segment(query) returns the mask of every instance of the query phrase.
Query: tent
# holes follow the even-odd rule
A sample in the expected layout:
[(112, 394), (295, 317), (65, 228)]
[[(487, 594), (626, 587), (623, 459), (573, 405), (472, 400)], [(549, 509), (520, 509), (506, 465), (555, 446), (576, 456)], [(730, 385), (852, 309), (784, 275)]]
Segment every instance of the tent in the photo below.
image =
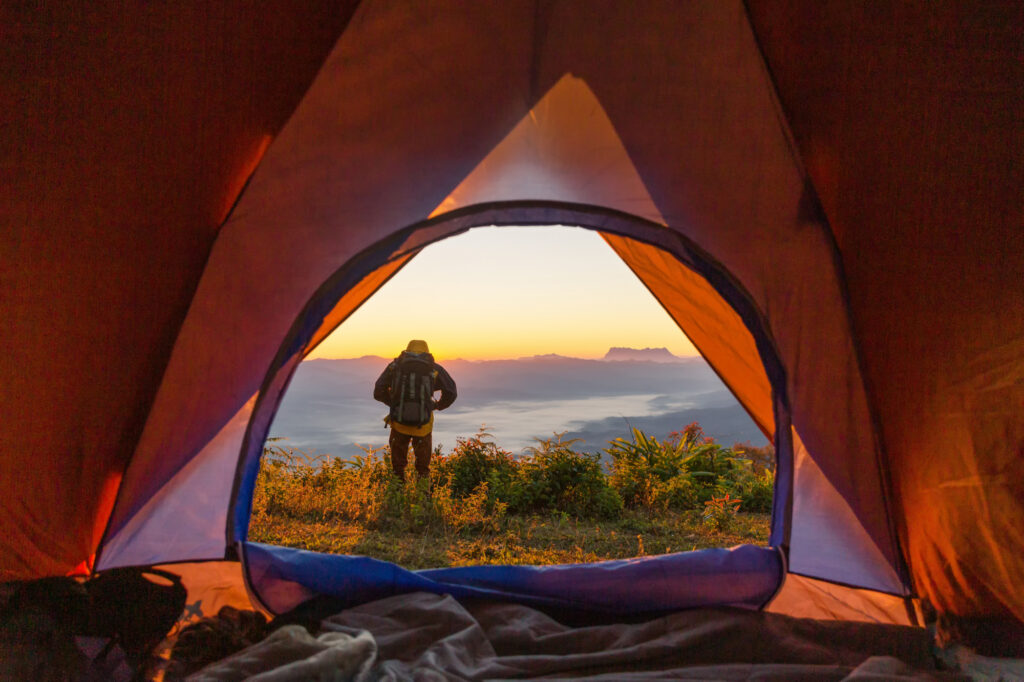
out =
[[(361, 564), (312, 569), (322, 560), (246, 543), (248, 508), (262, 440), (292, 371), (303, 356), (424, 246), (477, 225), (566, 224), (597, 230), (654, 294), (775, 444), (780, 457), (770, 556), (684, 556), (661, 574), (668, 585), (704, 571), (731, 570), (765, 582), (742, 599), (717, 583), (714, 599), (800, 615), (915, 624), (923, 603), (956, 633), (1020, 631), (1024, 615), (1024, 244), (1021, 203), (1024, 10), (1017, 3), (825, 4), (778, 0), (619, 3), (542, 0), (500, 3), (305, 0), (248, 4), (2, 8), (3, 218), (0, 506), (0, 580), (13, 580), (132, 565), (175, 564), (196, 590), (244, 570), (255, 600), (283, 609), (327, 587), (324, 573), (357, 581), (379, 574)], [(526, 576), (440, 576), (504, 594)]]

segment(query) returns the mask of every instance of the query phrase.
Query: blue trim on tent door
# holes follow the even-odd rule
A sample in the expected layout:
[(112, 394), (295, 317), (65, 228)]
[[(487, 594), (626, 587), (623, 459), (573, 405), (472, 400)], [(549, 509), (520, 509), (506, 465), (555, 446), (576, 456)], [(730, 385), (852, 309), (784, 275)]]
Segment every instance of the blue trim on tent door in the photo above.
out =
[(793, 500), (794, 464), (792, 427), (788, 409), (776, 399), (774, 404), (776, 464), (773, 493), (772, 517), (769, 544), (782, 549), (788, 555), (792, 522)]
[(411, 571), (389, 562), (361, 556), (334, 555), (255, 543), (242, 543), (243, 562), (250, 587), (267, 609), (276, 614), (287, 612), (315, 595), (337, 597), (344, 608), (400, 594), (422, 591), (462, 598), (480, 598), (513, 602), (545, 608), (553, 607), (607, 614), (632, 615), (655, 614), (708, 606), (728, 606), (759, 609), (777, 592), (784, 570), (784, 561), (776, 549), (747, 545), (594, 563), (538, 566), (514, 565), (488, 565)]

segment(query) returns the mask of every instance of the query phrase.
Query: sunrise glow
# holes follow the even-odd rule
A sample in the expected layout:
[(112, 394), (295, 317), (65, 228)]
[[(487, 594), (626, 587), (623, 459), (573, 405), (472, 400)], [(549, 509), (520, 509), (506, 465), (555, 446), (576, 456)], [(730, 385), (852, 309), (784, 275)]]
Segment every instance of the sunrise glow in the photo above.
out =
[(578, 228), (556, 227), (478, 228), (426, 248), (315, 349), (309, 358), (348, 358), (366, 355), (395, 356), (412, 337), (426, 339), (437, 359), (458, 358), (477, 360), (522, 357), (549, 353), (584, 358), (602, 357), (611, 346), (665, 347), (678, 356), (697, 355), (697, 351), (653, 297), (597, 233)]

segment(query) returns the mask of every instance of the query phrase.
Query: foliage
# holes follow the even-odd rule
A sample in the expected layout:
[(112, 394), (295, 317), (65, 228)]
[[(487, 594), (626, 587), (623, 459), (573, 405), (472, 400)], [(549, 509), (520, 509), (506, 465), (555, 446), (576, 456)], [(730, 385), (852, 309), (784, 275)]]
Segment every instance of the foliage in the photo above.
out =
[[(435, 565), (446, 551), (449, 563), (551, 563), (557, 561), (582, 561), (688, 549), (727, 542), (765, 541), (774, 483), (772, 469), (746, 456), (749, 451), (725, 448), (706, 437), (696, 422), (660, 441), (634, 429), (630, 440), (614, 439), (605, 451), (611, 461), (610, 472), (605, 472), (600, 455), (575, 451), (575, 441), (557, 433), (517, 456), (498, 447), (484, 430), (460, 440), (450, 453), (434, 451), (429, 480), (418, 480), (410, 467), (410, 479), (399, 482), (392, 473), (387, 448), (364, 448), (364, 454), (349, 461), (293, 448), (274, 438), (266, 444), (252, 504), (251, 538), (320, 550), (365, 553), (380, 557), (401, 556), (403, 565)], [(610, 530), (609, 538), (600, 539), (602, 527)]]
[(732, 450), (740, 456), (750, 461), (753, 469), (758, 474), (766, 470), (774, 472), (775, 468), (776, 456), (774, 446), (770, 443), (760, 447), (756, 447), (748, 443), (736, 443), (732, 446)]
[(727, 492), (723, 497), (713, 497), (705, 503), (705, 509), (702, 518), (705, 525), (717, 531), (726, 531), (733, 525), (742, 501), (737, 498), (731, 498)]
[(505, 490), (516, 475), (516, 463), (511, 453), (500, 448), (495, 443), (486, 441), (491, 435), (482, 429), (476, 435), (468, 439), (458, 439), (456, 447), (451, 454), (446, 456), (436, 451), (431, 463), (431, 480), (435, 486), (447, 486), (454, 497), (462, 497), (472, 494), (481, 484), (486, 483), (494, 490)]
[(684, 475), (677, 475), (665, 481), (660, 481), (654, 484), (650, 501), (648, 505), (652, 510), (665, 511), (670, 509), (683, 510), (696, 508), (698, 504), (698, 496), (697, 487), (690, 478)]
[(764, 469), (757, 474), (752, 465), (746, 465), (734, 472), (730, 489), (732, 493), (742, 499), (741, 511), (759, 513), (771, 513), (774, 496), (774, 475), (772, 471)]
[(666, 495), (658, 495), (657, 488), (683, 474), (685, 461), (690, 444), (689, 439), (671, 439), (667, 441), (659, 441), (634, 428), (631, 441), (620, 438), (611, 441), (605, 451), (612, 460), (611, 483), (619, 492), (625, 504), (631, 507), (651, 507), (656, 497), (666, 501)]
[(638, 429), (633, 429), (631, 441), (620, 438), (610, 442), (606, 451), (612, 461), (611, 484), (618, 490), (627, 507), (657, 510), (675, 509), (697, 509), (716, 496), (728, 493), (748, 499), (743, 511), (766, 513), (771, 511), (774, 476), (771, 470), (748, 459), (743, 454), (722, 446), (706, 436), (696, 421), (663, 441), (652, 438)]
[(577, 440), (562, 441), (564, 434), (556, 433), (553, 439), (535, 439), (539, 445), (526, 449), (530, 456), (520, 462), (515, 482), (508, 491), (510, 508), (517, 513), (556, 511), (584, 518), (611, 518), (622, 512), (623, 504), (620, 494), (610, 485), (600, 463), (600, 456), (595, 453), (579, 453), (570, 448)]

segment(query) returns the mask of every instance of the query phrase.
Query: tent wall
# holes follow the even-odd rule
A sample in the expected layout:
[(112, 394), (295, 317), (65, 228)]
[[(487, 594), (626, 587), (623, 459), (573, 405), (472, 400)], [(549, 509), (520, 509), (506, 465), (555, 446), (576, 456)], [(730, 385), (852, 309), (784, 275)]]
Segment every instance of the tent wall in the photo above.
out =
[(811, 618), (819, 620), (839, 620), (901, 625), (920, 625), (922, 621), (916, 612), (908, 611), (907, 600), (898, 596), (869, 590), (859, 589), (789, 573), (778, 593), (765, 610), (774, 613), (779, 613), (799, 618)]
[[(1024, 620), (1024, 435), (1021, 422), (1024, 252), (1021, 205), (1024, 90), (1024, 7), (1012, 2), (850, 3), (749, 0), (739, 3), (550, 3), (394, 7), (367, 1), (341, 43), (338, 71), (320, 75), (340, 88), (304, 104), (277, 142), (293, 150), (261, 168), (231, 224), (216, 232), (269, 141), (289, 117), (350, 15), (353, 2), (166, 6), (0, 8), (1, 295), (5, 324), (0, 326), (0, 487), (0, 578), (62, 574), (92, 553), (120, 484), (124, 524), (245, 406), (267, 364), (291, 321), (234, 316), (249, 305), (295, 312), (332, 270), (392, 230), (428, 216), (567, 71), (586, 83), (607, 114), (660, 215), (729, 265), (783, 328), (826, 277), (846, 307), (856, 347), (843, 348), (843, 377), (856, 370), (855, 392), (866, 382), (877, 429), (863, 428), (868, 401), (858, 399), (799, 432), (811, 453), (859, 463), (829, 431), (881, 435), (905, 549), (919, 588), (942, 613)], [(789, 357), (813, 358), (801, 373), (836, 377), (820, 346), (779, 338)], [(317, 163), (327, 151), (302, 135), (326, 122), (345, 152), (334, 166)], [(312, 273), (296, 245), (311, 236), (334, 239)], [(294, 284), (258, 283), (271, 255), (281, 255)], [(858, 515), (879, 505), (844, 485), (840, 492)], [(770, 285), (780, 268), (807, 279), (793, 292)], [(385, 178), (399, 190), (382, 198), (359, 192)], [(800, 383), (808, 392), (794, 404), (833, 398), (818, 385)], [(791, 130), (797, 153), (781, 172), (777, 165)], [(851, 472), (826, 466), (822, 475), (837, 486)], [(876, 517), (864, 520), (874, 538), (887, 533)], [(270, 192), (270, 179), (290, 172), (297, 177)], [(840, 250), (830, 255), (823, 215)], [(134, 447), (138, 466), (119, 482)], [(854, 452), (878, 451), (875, 443), (857, 443)], [(824, 269), (805, 274), (810, 259)]]
[[(131, 517), (130, 521), (109, 535), (97, 560), (98, 570), (124, 566), (155, 564), (165, 560), (185, 557), (196, 560), (223, 558), (226, 553), (229, 508), (238, 468), (239, 455), (258, 397), (255, 393), (204, 447), (179, 470)], [(336, 304), (310, 340), (310, 349), (317, 344), (403, 266), (413, 256), (415, 252), (394, 259), (361, 279)], [(291, 377), (285, 373), (280, 380), (282, 389)], [(302, 359), (301, 354), (293, 358), (292, 368)]]
[[(121, 501), (112, 522), (115, 529), (128, 519), (172, 471), (179, 469), (258, 389), (264, 373), (297, 312), (328, 275), (389, 228), (407, 225), (429, 214), (451, 188), (451, 175), (462, 177), (517, 119), (528, 85), (519, 67), (529, 50), (529, 17), (497, 16), (481, 5), (446, 14), (454, 23), (441, 22), (436, 8), (417, 5), (375, 11), (363, 4), (352, 22), (356, 31), (347, 32), (316, 80), (335, 87), (312, 89), (263, 162), (230, 221), (223, 227), (168, 365), (167, 374), (122, 486)], [(385, 183), (395, 189), (383, 197), (369, 191), (365, 184)], [(456, 106), (449, 104), (448, 92), (465, 99)], [(338, 148), (345, 151), (323, 169)], [(488, 38), (468, 39), (477, 30)], [(402, 44), (402, 50), (381, 49)]]
[(918, 589), (940, 612), (967, 617), (1007, 617), (1024, 621), (1024, 274), (1024, 117), (1024, 6), (1015, 2), (831, 3), (808, 12), (803, 2), (748, 0), (750, 14), (796, 140), (839, 245), (856, 336), (892, 474), (905, 548)]
[[(254, 393), (298, 311), (333, 270), (384, 240), (402, 238), (395, 231), (438, 212), (489, 202), (548, 199), (657, 216), (721, 262), (764, 314), (782, 358), (796, 428), (819, 467), (893, 568), (900, 562), (886, 512), (874, 438), (827, 230), (815, 211), (744, 10), (740, 3), (649, 3), (642, 13), (615, 1), (582, 13), (575, 3), (404, 6), (364, 2), (294, 115), (270, 149), (214, 248), (115, 508), (111, 529), (118, 532), (173, 472), (181, 468)], [(864, 585), (898, 592), (903, 586), (894, 572), (889, 582)], [(402, 51), (378, 51), (381, 44), (403, 44)], [(646, 78), (633, 77), (642, 63)]]
[(248, 3), (51, 3), (4, 3), (0, 11), (0, 297), (3, 322), (0, 326), (0, 539), (0, 579), (65, 573), (95, 552), (125, 465), (135, 447), (217, 231), (267, 144), (287, 119), (346, 22), (354, 3), (287, 0), (261, 4), (257, 13)]

